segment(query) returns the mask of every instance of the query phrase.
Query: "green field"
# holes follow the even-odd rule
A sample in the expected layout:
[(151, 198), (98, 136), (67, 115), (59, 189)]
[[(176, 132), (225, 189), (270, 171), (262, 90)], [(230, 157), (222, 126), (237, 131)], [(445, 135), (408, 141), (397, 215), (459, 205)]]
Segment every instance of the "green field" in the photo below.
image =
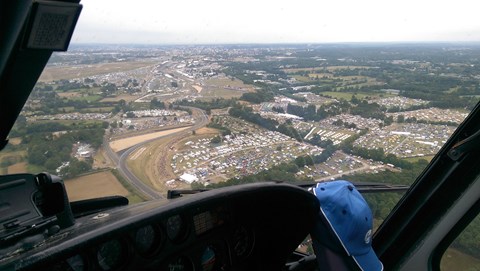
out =
[(246, 91), (237, 90), (233, 90), (218, 88), (208, 88), (210, 89), (206, 89), (202, 90), (201, 94), (202, 96), (201, 100), (211, 100), (219, 98), (228, 99), (235, 98), (239, 98)]
[(373, 92), (369, 93), (370, 92), (358, 92), (354, 93), (348, 92), (337, 92), (329, 91), (327, 92), (321, 92), (322, 96), (323, 95), (329, 96), (333, 98), (340, 99), (351, 100), (354, 94), (358, 99), (363, 99), (367, 97), (376, 97), (376, 98), (380, 97), (381, 98), (386, 97), (390, 97), (397, 96), (393, 94)]
[(8, 166), (24, 161), (26, 153), (26, 152), (22, 150), (20, 151), (16, 151), (4, 152), (0, 153), (0, 174), (8, 174)]
[(154, 60), (135, 61), (121, 62), (104, 63), (85, 65), (76, 65), (56, 67), (57, 66), (45, 68), (39, 80), (44, 82), (57, 80), (64, 79), (68, 79), (81, 78), (96, 75), (117, 72), (133, 70), (139, 68), (152, 66), (155, 63)]
[(88, 95), (84, 96), (72, 97), (68, 98), (69, 100), (78, 101), (96, 102), (102, 99), (103, 99), (103, 97), (99, 95)]
[(434, 155), (428, 155), (430, 156), (416, 157), (404, 158), (402, 159), (412, 163), (415, 163), (422, 159), (426, 160), (430, 162), (433, 159)]
[(51, 122), (58, 123), (71, 126), (84, 125), (90, 125), (92, 124), (101, 125), (103, 121), (99, 120), (38, 120), (34, 122), (37, 123), (46, 123)]
[(463, 253), (455, 249), (449, 248), (445, 253), (442, 258), (440, 266), (440, 270), (445, 271), (469, 270), (475, 271), (476, 270), (480, 270), (480, 259), (471, 256)]
[(108, 113), (113, 111), (114, 107), (91, 107), (93, 108), (88, 108), (80, 109), (79, 112), (84, 113)]

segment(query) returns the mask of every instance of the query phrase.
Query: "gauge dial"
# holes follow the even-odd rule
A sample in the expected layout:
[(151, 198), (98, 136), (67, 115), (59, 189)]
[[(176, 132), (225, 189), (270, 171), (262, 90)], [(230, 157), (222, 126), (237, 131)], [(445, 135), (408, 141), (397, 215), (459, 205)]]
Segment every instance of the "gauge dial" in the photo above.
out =
[(69, 270), (77, 271), (81, 271), (85, 270), (85, 263), (83, 258), (79, 255), (75, 255), (75, 256), (69, 258), (65, 261), (67, 262), (69, 266)]
[(182, 256), (173, 261), (169, 263), (167, 267), (169, 271), (187, 271), (194, 270), (193, 265), (193, 263), (186, 257)]
[(69, 258), (63, 261), (58, 262), (52, 266), (49, 267), (48, 270), (53, 271), (80, 271), (87, 270), (87, 266), (85, 260), (82, 256), (78, 255)]
[(138, 252), (143, 255), (147, 255), (153, 252), (157, 247), (161, 240), (161, 238), (158, 233), (158, 231), (151, 225), (150, 225), (140, 228), (136, 231), (134, 236), (135, 244), (136, 247)]
[(201, 262), (202, 270), (205, 271), (210, 271), (214, 270), (215, 265), (217, 261), (217, 259), (215, 251), (213, 247), (212, 246), (208, 246), (204, 251), (201, 257)]
[(97, 252), (97, 257), (98, 263), (102, 270), (113, 270), (119, 267), (124, 263), (126, 254), (127, 254), (126, 247), (118, 240), (112, 240), (102, 244), (99, 248)]
[(168, 238), (173, 241), (179, 241), (183, 236), (185, 230), (185, 226), (183, 220), (180, 215), (175, 215), (168, 218), (166, 224), (166, 230)]
[(241, 258), (242, 257), (246, 257), (250, 253), (253, 243), (253, 236), (248, 231), (245, 227), (240, 227), (235, 230), (235, 231), (233, 235), (233, 245), (234, 243), (233, 249), (236, 256)]

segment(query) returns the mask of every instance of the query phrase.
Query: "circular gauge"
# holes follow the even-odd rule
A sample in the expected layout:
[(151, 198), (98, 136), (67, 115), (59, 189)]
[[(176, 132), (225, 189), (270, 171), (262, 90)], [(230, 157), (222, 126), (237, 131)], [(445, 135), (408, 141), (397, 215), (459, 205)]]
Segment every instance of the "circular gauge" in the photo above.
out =
[(69, 258), (65, 261), (67, 262), (69, 266), (69, 270), (77, 271), (81, 271), (86, 270), (85, 262), (81, 255), (76, 255), (74, 256)]
[(85, 261), (83, 257), (79, 255), (75, 255), (75, 256), (69, 258), (63, 261), (58, 262), (52, 266), (48, 266), (48, 270), (55, 271), (80, 271), (87, 270), (87, 266)]
[(172, 271), (189, 271), (194, 270), (192, 261), (190, 261), (187, 257), (183, 256), (167, 264), (167, 270)]
[(212, 246), (208, 246), (203, 252), (200, 260), (201, 260), (202, 271), (210, 271), (214, 270), (215, 265), (217, 261), (217, 257), (214, 249)]
[(124, 264), (126, 257), (127, 253), (127, 249), (121, 241), (117, 240), (112, 240), (102, 244), (98, 249), (97, 253), (97, 257), (98, 263), (102, 270), (112, 270), (117, 268)]
[(145, 256), (151, 254), (157, 247), (161, 240), (161, 238), (158, 232), (155, 227), (151, 225), (148, 225), (138, 229), (134, 234), (135, 247), (139, 253), (140, 254)]
[(233, 250), (236, 256), (239, 257), (246, 257), (250, 253), (253, 243), (253, 235), (249, 233), (249, 231), (244, 227), (240, 227), (235, 230), (235, 231), (233, 235)]
[(183, 237), (185, 230), (185, 226), (183, 220), (180, 215), (175, 215), (170, 217), (169, 217), (166, 222), (166, 231), (168, 238), (172, 241), (178, 241), (183, 238)]

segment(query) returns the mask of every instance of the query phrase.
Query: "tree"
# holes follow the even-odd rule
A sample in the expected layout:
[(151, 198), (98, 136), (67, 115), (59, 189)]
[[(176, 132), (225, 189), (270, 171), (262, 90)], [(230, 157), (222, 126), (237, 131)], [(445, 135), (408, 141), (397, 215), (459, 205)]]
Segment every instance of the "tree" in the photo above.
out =
[(219, 136), (215, 136), (215, 137), (211, 139), (210, 143), (215, 144), (221, 143), (221, 137)]
[(305, 158), (302, 156), (300, 156), (295, 159), (295, 163), (299, 168), (303, 168), (306, 164)]

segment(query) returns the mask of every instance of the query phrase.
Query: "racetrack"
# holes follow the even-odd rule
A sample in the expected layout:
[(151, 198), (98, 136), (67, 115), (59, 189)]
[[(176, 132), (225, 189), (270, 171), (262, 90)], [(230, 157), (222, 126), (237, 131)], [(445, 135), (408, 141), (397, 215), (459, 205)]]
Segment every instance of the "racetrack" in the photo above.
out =
[(125, 178), (128, 181), (141, 193), (146, 197), (152, 199), (158, 199), (163, 197), (160, 193), (153, 188), (147, 185), (134, 174), (129, 168), (126, 163), (126, 161), (129, 155), (141, 148), (146, 144), (159, 139), (167, 137), (175, 137), (185, 133), (190, 133), (193, 131), (205, 126), (208, 122), (208, 118), (203, 110), (197, 108), (191, 107), (187, 107), (192, 110), (192, 115), (197, 116), (195, 124), (193, 126), (175, 129), (176, 131), (172, 133), (166, 133), (157, 137), (138, 143), (132, 146), (125, 149), (119, 153), (117, 153), (111, 148), (109, 143), (105, 140), (104, 145), (106, 152), (110, 159), (116, 163), (118, 168), (120, 172)]

